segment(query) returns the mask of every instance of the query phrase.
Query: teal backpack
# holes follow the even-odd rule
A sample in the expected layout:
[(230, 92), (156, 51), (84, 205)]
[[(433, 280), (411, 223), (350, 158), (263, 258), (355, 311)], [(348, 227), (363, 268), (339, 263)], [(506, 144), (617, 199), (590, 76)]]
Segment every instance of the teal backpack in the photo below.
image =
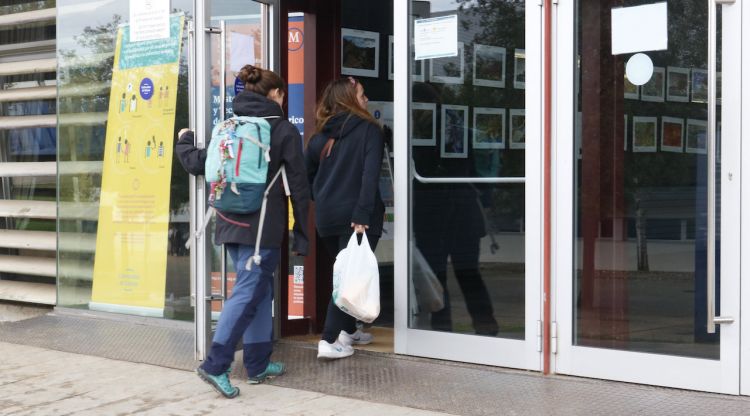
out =
[(249, 224), (238, 223), (225, 217), (220, 213), (251, 214), (260, 211), (260, 219), (256, 237), (255, 254), (248, 261), (246, 267), (249, 271), (253, 263), (260, 264), (259, 251), (268, 194), (280, 175), (281, 175), (286, 195), (290, 195), (284, 165), (266, 186), (270, 160), (271, 126), (267, 120), (278, 116), (264, 118), (258, 117), (234, 116), (217, 124), (213, 129), (210, 141), (208, 145), (205, 166), (205, 178), (209, 186), (209, 208), (201, 228), (196, 234), (202, 234), (215, 210), (225, 221), (249, 228)]

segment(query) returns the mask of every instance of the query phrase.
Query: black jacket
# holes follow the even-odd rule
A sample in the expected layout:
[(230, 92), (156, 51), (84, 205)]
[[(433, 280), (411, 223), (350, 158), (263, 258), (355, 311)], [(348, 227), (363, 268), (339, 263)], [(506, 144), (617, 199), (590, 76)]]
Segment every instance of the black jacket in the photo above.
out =
[[(352, 233), (351, 223), (369, 225), (368, 234), (378, 236), (382, 234), (384, 207), (379, 189), (383, 151), (383, 136), (380, 127), (350, 113), (341, 113), (331, 118), (322, 131), (311, 138), (306, 151), (306, 161), (308, 176), (315, 205), (317, 230), (321, 237)], [(321, 155), (330, 137), (334, 140), (329, 156)]]
[[(267, 184), (278, 171), (282, 163), (285, 167), (290, 188), (295, 222), (293, 250), (303, 255), (307, 254), (308, 247), (307, 226), (306, 228), (310, 196), (309, 187), (306, 179), (301, 139), (298, 130), (286, 120), (281, 108), (277, 103), (258, 94), (245, 91), (236, 96), (233, 103), (234, 114), (241, 116), (254, 116), (258, 117), (279, 116), (279, 119), (270, 119), (271, 128), (271, 161), (269, 165)], [(235, 243), (255, 246), (260, 213), (252, 214), (240, 214), (220, 213), (216, 219), (215, 244)], [(286, 200), (282, 182), (280, 177), (269, 194), (261, 244), (261, 248), (279, 248), (288, 223), (285, 206)], [(187, 132), (180, 137), (176, 146), (176, 153), (184, 169), (194, 175), (204, 175), (206, 149), (199, 149), (194, 146), (194, 132)], [(239, 226), (225, 220), (221, 216), (236, 222), (250, 225), (249, 228)]]

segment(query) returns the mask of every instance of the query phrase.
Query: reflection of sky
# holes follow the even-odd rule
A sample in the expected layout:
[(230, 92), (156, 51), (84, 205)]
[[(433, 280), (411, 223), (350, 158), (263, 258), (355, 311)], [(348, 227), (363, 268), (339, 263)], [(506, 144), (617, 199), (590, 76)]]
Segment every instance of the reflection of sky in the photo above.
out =
[[(456, 10), (459, 6), (459, 2), (456, 0), (430, 0), (431, 6), (431, 10), (434, 14), (434, 12), (438, 12)], [(471, 4), (477, 1), (465, 2)]]
[[(129, 0), (57, 0), (57, 49), (66, 51), (75, 50), (79, 55), (90, 51), (80, 47), (73, 37), (82, 35), (84, 30), (87, 26), (93, 28), (111, 23), (114, 15), (120, 15), (125, 24), (129, 19)], [(189, 11), (192, 16), (192, 0), (171, 0), (172, 10)]]
[(356, 47), (361, 48), (375, 48), (375, 43), (374, 39), (358, 37), (356, 36), (345, 36), (344, 38), (355, 45)]

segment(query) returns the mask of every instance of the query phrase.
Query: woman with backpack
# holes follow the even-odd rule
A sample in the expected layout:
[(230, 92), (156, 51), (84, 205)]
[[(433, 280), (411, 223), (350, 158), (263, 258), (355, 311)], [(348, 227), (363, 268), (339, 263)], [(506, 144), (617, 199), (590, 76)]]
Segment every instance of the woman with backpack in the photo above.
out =
[[(360, 234), (367, 232), (367, 237), (373, 252), (382, 233), (384, 208), (379, 189), (379, 182), (384, 146), (382, 130), (374, 118), (367, 112), (367, 101), (362, 84), (350, 77), (333, 81), (326, 87), (318, 104), (316, 134), (310, 139), (306, 151), (306, 164), (315, 206), (317, 232), (332, 259), (347, 245), (353, 230)], [(335, 359), (347, 357), (353, 354), (352, 344), (366, 344), (372, 342), (372, 335), (357, 329), (355, 318), (340, 310), (331, 299), (329, 303), (322, 337), (318, 346), (318, 359)]]
[[(242, 339), (244, 347), (243, 361), (248, 373), (248, 384), (258, 384), (267, 378), (282, 375), (286, 368), (282, 362), (271, 362), (273, 328), (272, 321), (273, 277), (279, 263), (281, 241), (288, 225), (284, 186), (280, 178), (271, 185), (258, 253), (261, 259), (254, 259), (257, 231), (260, 224), (260, 213), (236, 214), (216, 210), (215, 245), (224, 244), (234, 263), (238, 275), (231, 295), (224, 305), (207, 358), (197, 370), (200, 377), (227, 398), (237, 397), (240, 389), (231, 385), (228, 376), (238, 341)], [(233, 103), (234, 115), (265, 118), (271, 126), (270, 157), (266, 181), (266, 186), (276, 177), (283, 165), (288, 180), (295, 219), (293, 253), (306, 256), (308, 244), (306, 228), (309, 199), (309, 188), (305, 174), (302, 144), (298, 130), (286, 120), (282, 109), (285, 93), (285, 84), (281, 77), (273, 72), (246, 64), (237, 77), (244, 82), (245, 90), (236, 96)], [(194, 144), (194, 133), (183, 128), (179, 134), (176, 152), (183, 167), (192, 175), (204, 175), (207, 155), (206, 149), (197, 149)], [(261, 260), (255, 263), (247, 270), (248, 260)], [(228, 187), (223, 192), (234, 192)], [(245, 152), (251, 151), (248, 143)]]

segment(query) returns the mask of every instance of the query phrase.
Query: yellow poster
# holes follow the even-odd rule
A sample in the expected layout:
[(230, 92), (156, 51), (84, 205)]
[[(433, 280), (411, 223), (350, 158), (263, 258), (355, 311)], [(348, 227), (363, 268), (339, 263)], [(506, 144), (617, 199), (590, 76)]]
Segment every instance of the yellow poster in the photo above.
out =
[(169, 38), (130, 42), (130, 25), (124, 25), (119, 28), (114, 59), (104, 155), (92, 296), (89, 307), (93, 309), (153, 316), (163, 316), (166, 277), (170, 190), (173, 150), (173, 140), (180, 53), (184, 17), (174, 14), (170, 19), (170, 34)]

